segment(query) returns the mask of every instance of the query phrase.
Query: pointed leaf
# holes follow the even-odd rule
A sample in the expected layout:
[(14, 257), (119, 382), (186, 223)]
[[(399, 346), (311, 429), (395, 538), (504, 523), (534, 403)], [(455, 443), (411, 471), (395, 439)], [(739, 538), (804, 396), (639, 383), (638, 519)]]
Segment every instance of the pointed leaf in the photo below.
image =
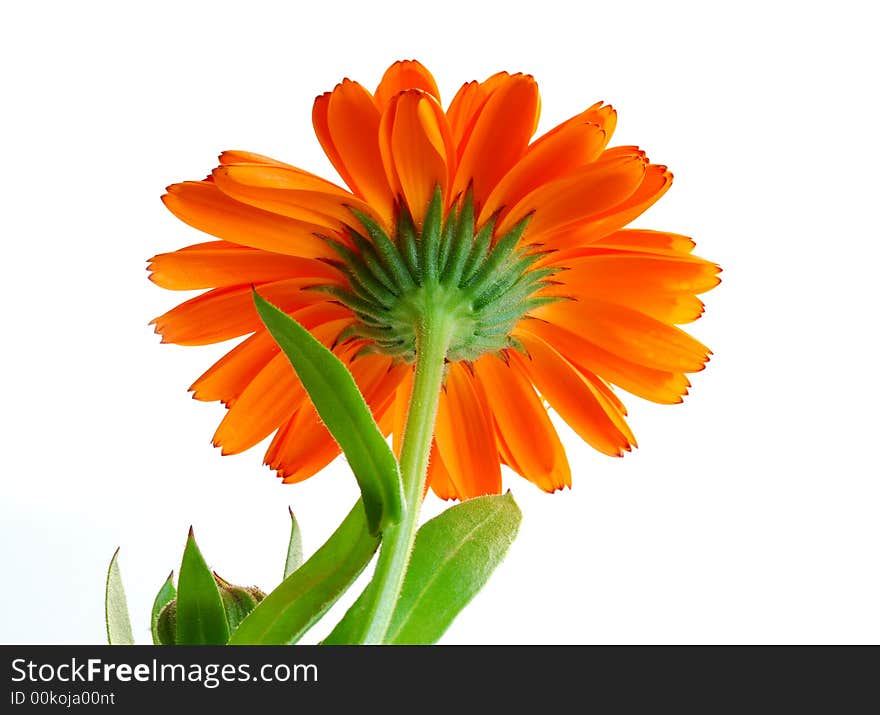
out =
[(190, 530), (182, 561), (178, 580), (176, 640), (178, 645), (224, 645), (229, 637), (228, 622), (219, 591), (212, 572), (208, 567), (195, 541), (192, 529)]
[(313, 556), (289, 576), (256, 607), (241, 624), (229, 640), (230, 644), (279, 645), (295, 643), (332, 605), (357, 577), (369, 562), (379, 545), (379, 538), (370, 534), (362, 502), (359, 500), (337, 530)]
[(320, 417), (346, 456), (360, 487), (370, 532), (376, 535), (382, 528), (400, 521), (403, 501), (402, 485), (397, 462), (373, 417), (351, 374), (343, 363), (296, 321), (261, 297), (254, 291), (253, 295), (258, 313), (272, 335), (289, 359), (313, 403)]
[(518, 530), (522, 515), (512, 496), (508, 493), (504, 495), (474, 498), (451, 508), (424, 524), (418, 533), (408, 571), (388, 634), (387, 642), (397, 644), (427, 644), (436, 642), (458, 614), (484, 585), (496, 567), (503, 559)]
[(173, 576), (174, 572), (172, 571), (158, 592), (154, 600), (151, 613), (151, 631), (154, 645), (162, 645), (157, 628), (159, 616), (163, 608), (176, 597), (176, 590), (173, 581)]
[(291, 531), (284, 571), (284, 579), (298, 569), (303, 561), (303, 552), (301, 531), (298, 523), (291, 508), (289, 510), (291, 521)]
[[(457, 615), (484, 585), (495, 568), (503, 559), (519, 528), (521, 512), (509, 493), (505, 495), (474, 498), (447, 510), (424, 524), (418, 532), (409, 567), (385, 642), (391, 644), (431, 644), (439, 639)], [(369, 585), (322, 644), (327, 645), (361, 643), (365, 626), (366, 603), (372, 594)]]
[(121, 577), (118, 561), (119, 548), (114, 553), (109, 566), (106, 582), (105, 595), (105, 617), (108, 640), (109, 645), (134, 645), (134, 640), (131, 627), (126, 598)]

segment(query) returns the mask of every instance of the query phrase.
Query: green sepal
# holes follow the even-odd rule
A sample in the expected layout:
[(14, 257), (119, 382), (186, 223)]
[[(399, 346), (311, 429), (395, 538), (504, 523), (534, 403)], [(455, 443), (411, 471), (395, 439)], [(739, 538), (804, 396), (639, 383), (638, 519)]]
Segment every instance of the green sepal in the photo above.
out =
[(533, 215), (529, 214), (512, 228), (498, 240), (492, 250), (476, 271), (468, 278), (464, 279), (462, 287), (471, 290), (475, 293), (479, 293), (498, 271), (502, 270), (508, 258), (513, 252), (530, 220)]
[(330, 284), (322, 284), (311, 287), (310, 289), (319, 292), (332, 296), (335, 300), (356, 313), (360, 316), (362, 315), (372, 319), (378, 322), (382, 321), (384, 316), (381, 307), (354, 294), (353, 292), (339, 286)]
[(551, 296), (537, 296), (523, 301), (507, 311), (496, 315), (496, 319), (500, 325), (510, 323), (515, 324), (525, 317), (528, 317), (528, 313), (535, 308), (552, 303), (567, 299), (563, 297)]
[(411, 214), (405, 204), (401, 204), (399, 212), (397, 228), (397, 241), (400, 252), (411, 274), (415, 279), (417, 283), (421, 283), (422, 273), (420, 265), (418, 242), (418, 233)]
[(156, 632), (154, 638), (157, 642), (154, 644), (170, 646), (177, 645), (177, 601), (176, 598), (166, 604), (160, 611), (157, 617)]
[(501, 276), (498, 281), (487, 286), (474, 298), (472, 304), (475, 310), (481, 310), (496, 302), (491, 312), (499, 313), (514, 305), (520, 305), (529, 295), (545, 286), (545, 279), (556, 272), (556, 268), (545, 268), (517, 274), (512, 271)]
[(366, 230), (381, 261), (386, 269), (390, 271), (402, 289), (411, 288), (416, 285), (414, 278), (405, 264), (402, 257), (394, 243), (380, 226), (370, 217), (355, 209), (350, 209)]
[(135, 641), (133, 636), (124, 588), (118, 562), (119, 549), (117, 549), (112, 556), (108, 569), (105, 587), (105, 621), (108, 640), (109, 645), (133, 645)]
[(421, 283), (437, 283), (439, 276), (438, 261), (442, 228), (443, 212), (442, 192), (438, 184), (435, 189), (427, 209), (421, 233), (420, 248), (420, 262), (424, 279)]
[(176, 598), (176, 590), (173, 581), (174, 572), (172, 571), (157, 593), (151, 611), (151, 632), (154, 645), (168, 645), (173, 644), (173, 640), (169, 642), (161, 640), (158, 628), (158, 623), (161, 612), (168, 604)]
[(471, 188), (467, 191), (461, 210), (458, 215), (454, 234), (453, 246), (451, 247), (447, 263), (444, 267), (442, 283), (452, 287), (457, 287), (460, 283), (462, 274), (473, 244), (475, 223), (475, 212)]
[(282, 645), (296, 643), (309, 628), (324, 614), (359, 575), (372, 558), (380, 542), (379, 537), (370, 533), (362, 501), (359, 500), (343, 522), (323, 546), (267, 596), (242, 622), (229, 641), (231, 645)]
[(348, 232), (358, 250), (358, 256), (365, 264), (367, 269), (373, 275), (390, 291), (398, 295), (400, 294), (401, 286), (384, 268), (375, 250), (373, 243), (352, 228), (348, 227)]
[(289, 513), (291, 521), (291, 531), (288, 546), (287, 554), (284, 567), (283, 578), (285, 579), (300, 567), (303, 562), (303, 550), (301, 530), (292, 510), (289, 507)]
[(230, 632), (233, 633), (243, 621), (265, 597), (265, 593), (255, 587), (243, 587), (235, 585), (227, 581), (214, 572), (214, 578), (221, 596)]
[[(478, 497), (454, 506), (427, 522), (419, 529), (406, 575), (385, 642), (389, 644), (433, 644), (440, 638), (457, 615), (481, 589), (497, 566), (503, 559), (518, 530), (522, 515), (511, 495)], [(368, 599), (374, 597), (369, 585), (322, 644), (326, 645), (358, 643), (362, 641), (367, 625), (364, 621)]]
[(191, 527), (188, 536), (178, 577), (178, 591), (176, 601), (176, 645), (224, 645), (229, 639), (229, 627), (226, 614), (217, 584), (198, 547)]
[(342, 264), (337, 266), (342, 273), (346, 276), (353, 287), (357, 286), (357, 291), (364, 300), (380, 302), (386, 309), (393, 305), (398, 297), (388, 288), (370, 271), (364, 265), (357, 254), (345, 245), (331, 238), (324, 237), (326, 242), (342, 257)]
[(492, 216), (480, 230), (474, 238), (472, 247), (463, 268), (460, 280), (458, 284), (461, 286), (467, 284), (470, 279), (479, 268), (488, 255), (492, 239), (496, 217)]
[(457, 209), (455, 205), (451, 208), (444, 224), (440, 245), (440, 250), (437, 263), (440, 272), (441, 280), (445, 275), (447, 267), (454, 243), (455, 232), (457, 220)]
[(253, 297), (260, 317), (293, 366), (321, 419), (344, 453), (360, 487), (371, 534), (376, 534), (384, 528), (399, 521), (403, 511), (403, 493), (398, 464), (373, 417), (351, 374), (341, 361), (297, 322), (253, 291)]

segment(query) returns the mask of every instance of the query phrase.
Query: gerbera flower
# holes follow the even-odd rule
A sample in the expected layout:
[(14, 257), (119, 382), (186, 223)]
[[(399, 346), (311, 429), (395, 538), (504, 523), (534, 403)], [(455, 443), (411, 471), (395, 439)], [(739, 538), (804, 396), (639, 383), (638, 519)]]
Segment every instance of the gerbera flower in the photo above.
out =
[(696, 296), (718, 284), (718, 266), (692, 255), (693, 241), (679, 234), (624, 228), (664, 194), (673, 176), (634, 146), (607, 148), (616, 124), (616, 111), (599, 102), (532, 142), (541, 106), (536, 81), (529, 75), (503, 73), (463, 85), (444, 112), (435, 80), (418, 61), (393, 63), (374, 93), (348, 79), (314, 101), (313, 120), (317, 137), (348, 189), (282, 162), (242, 151), (224, 152), (209, 179), (171, 185), (162, 200), (179, 219), (216, 238), (150, 259), (151, 279), (164, 288), (207, 291), (153, 320), (165, 343), (200, 345), (249, 336), (195, 381), (191, 388), (196, 400), (221, 401), (228, 409), (213, 438), (225, 455), (247, 450), (274, 433), (264, 460), (287, 483), (313, 476), (340, 453), (322, 424), (289, 363), (261, 323), (252, 302), (251, 287), (297, 320), (347, 364), (382, 430), (399, 444), (411, 392), (421, 324), (430, 310), (447, 315), (443, 348), (447, 365), (435, 426), (427, 482), (441, 498), (464, 498), (501, 492), (501, 463), (549, 492), (571, 485), (571, 475), (563, 447), (547, 412), (545, 401), (587, 442), (606, 455), (619, 456), (637, 444), (614, 386), (657, 403), (679, 403), (690, 387), (686, 374), (703, 369), (710, 351), (676, 326), (699, 318), (704, 306)]

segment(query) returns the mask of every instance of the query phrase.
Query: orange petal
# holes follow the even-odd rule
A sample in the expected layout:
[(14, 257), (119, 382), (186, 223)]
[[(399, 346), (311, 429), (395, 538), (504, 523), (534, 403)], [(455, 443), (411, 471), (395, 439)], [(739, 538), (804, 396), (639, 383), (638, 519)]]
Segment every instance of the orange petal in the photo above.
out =
[(453, 499), (461, 499), (462, 497), (460, 492), (453, 482), (448, 470), (444, 464), (437, 448), (436, 441), (434, 441), (431, 448), (429, 460), (427, 484), (434, 492), (439, 497), (444, 500)]
[(445, 390), (441, 391), (435, 430), (435, 437), (440, 455), (452, 481), (458, 488), (463, 499), (488, 494), (498, 494), (501, 490), (501, 475), (490, 412), (479, 384), (474, 380), (466, 366), (461, 363), (453, 363), (448, 370)]
[(617, 407), (604, 391), (597, 387), (596, 382), (577, 370), (548, 344), (526, 332), (517, 334), (530, 354), (530, 360), (517, 353), (511, 353), (511, 359), (526, 371), (543, 396), (560, 415), (583, 439), (600, 452), (612, 456), (620, 456), (634, 445), (634, 439)]
[(648, 400), (663, 404), (674, 404), (682, 402), (682, 397), (687, 394), (690, 383), (684, 374), (653, 369), (625, 359), (597, 346), (582, 334), (577, 334), (553, 324), (537, 320), (525, 320), (516, 327), (517, 334), (526, 331), (540, 338), (550, 345), (580, 371), (589, 371), (633, 394)]
[(269, 435), (294, 413), (307, 398), (305, 392), (286, 355), (277, 354), (253, 379), (223, 418), (213, 437), (214, 447), (220, 447), (224, 455), (239, 453), (253, 446)]
[(489, 196), (479, 218), (479, 224), (483, 223), (493, 214), (504, 207), (512, 208), (527, 194), (544, 184), (562, 177), (586, 164), (593, 162), (601, 153), (607, 142), (606, 133), (599, 124), (582, 121), (560, 126), (545, 135), (529, 147), (525, 154), (496, 185)]
[(225, 355), (197, 379), (189, 389), (193, 392), (193, 398), (202, 401), (220, 401), (231, 407), (247, 386), (279, 351), (278, 345), (266, 330), (262, 330), (249, 337)]
[(340, 454), (341, 450), (319, 418), (311, 402), (305, 400), (295, 414), (284, 423), (273, 438), (264, 458), (264, 463), (277, 472), (278, 476), (286, 483), (294, 483), (302, 481), (322, 470)]
[(334, 257), (334, 252), (325, 241), (316, 237), (315, 233), (326, 232), (327, 226), (303, 221), (295, 220), (236, 201), (223, 193), (213, 182), (186, 182), (169, 186), (162, 199), (167, 208), (182, 221), (197, 229), (219, 238), (241, 245), (282, 254), (312, 258), (321, 257)]
[(509, 454), (508, 464), (519, 473), (546, 491), (551, 492), (571, 484), (571, 474), (561, 443), (542, 403), (528, 378), (514, 365), (506, 364), (495, 355), (487, 354), (473, 364), (477, 378), (484, 389), (488, 405), (492, 412), (498, 431)]
[(563, 247), (589, 244), (613, 233), (637, 218), (662, 197), (671, 185), (673, 177), (665, 166), (649, 164), (647, 167), (644, 179), (636, 191), (625, 200), (601, 213), (587, 217), (568, 231), (545, 242), (548, 247)]
[(346, 79), (333, 90), (327, 100), (316, 101), (313, 116), (316, 131), (328, 157), (349, 185), (353, 192), (373, 207), (386, 226), (391, 226), (393, 198), (389, 188), (379, 150), (378, 137), (380, 113), (371, 95), (358, 83)]
[(703, 369), (711, 353), (706, 347), (683, 331), (639, 312), (623, 306), (596, 300), (571, 300), (543, 305), (531, 311), (531, 315), (557, 325), (580, 335), (587, 335), (592, 343), (627, 360), (658, 370), (678, 373), (695, 372)]
[(591, 244), (632, 250), (680, 253), (691, 253), (695, 246), (694, 241), (688, 237), (678, 234), (659, 231), (640, 229), (623, 229), (598, 239)]
[(387, 106), (380, 125), (380, 146), (384, 163), (388, 171), (389, 184), (403, 195), (417, 226), (421, 227), (427, 207), (435, 188), (439, 185), (444, 197), (448, 196), (448, 186), (450, 178), (449, 164), (454, 160), (454, 151), (446, 118), (439, 104), (430, 96), (419, 90), (410, 90), (396, 96)]
[[(567, 270), (555, 276), (557, 283), (544, 293), (572, 296), (577, 299), (600, 300), (625, 306), (671, 324), (691, 322), (702, 314), (703, 304), (695, 295), (708, 291), (720, 283), (719, 266), (687, 254), (672, 256), (602, 248), (598, 249), (582, 249), (582, 256), (564, 259)], [(596, 251), (591, 256), (585, 251)]]
[(483, 82), (472, 81), (464, 84), (455, 95), (446, 113), (449, 121), (452, 133), (459, 155), (465, 142), (470, 135), (477, 117), (491, 94), (501, 83), (511, 76), (506, 72), (500, 72), (493, 75)]
[(419, 89), (431, 95), (440, 103), (440, 94), (433, 76), (422, 64), (415, 60), (404, 60), (393, 63), (385, 72), (374, 94), (375, 103), (381, 113), (389, 102), (396, 94), (409, 89)]
[(326, 92), (316, 98), (313, 105), (312, 118), (315, 133), (326, 155), (345, 183), (353, 192), (358, 193), (354, 179), (348, 170), (331, 137), (327, 115), (332, 92)]
[(251, 248), (224, 241), (215, 241), (187, 247), (171, 253), (160, 254), (151, 258), (148, 267), (150, 280), (167, 289), (188, 290), (268, 282), (291, 278), (304, 278), (321, 279), (321, 282), (336, 283), (341, 280), (339, 272), (324, 262), (302, 257), (284, 255)]
[(411, 393), (414, 373), (412, 366), (408, 366), (408, 370), (404, 374), (396, 390), (393, 408), (393, 421), (392, 425), (393, 443), (393, 448), (396, 456), (399, 458), (402, 445), (403, 437)]
[[(281, 426), (308, 398), (302, 385), (286, 355), (277, 353), (253, 379), (230, 408), (214, 434), (213, 441), (214, 445), (222, 448), (223, 455), (239, 453), (255, 445)], [(349, 320), (332, 320), (324, 322), (329, 313), (316, 309), (324, 306), (316, 306), (311, 309), (311, 316), (305, 311), (298, 311), (294, 316), (323, 344), (329, 347), (348, 324)]]
[(504, 233), (530, 212), (535, 212), (526, 232), (529, 240), (540, 241), (544, 235), (586, 222), (593, 216), (600, 215), (623, 202), (637, 190), (645, 177), (646, 163), (644, 156), (637, 153), (592, 163), (560, 179), (543, 184), (520, 200), (508, 213), (497, 229), (499, 233)]
[[(339, 447), (319, 418), (310, 401), (305, 401), (296, 414), (283, 425), (273, 439), (266, 454), (265, 463), (275, 470), (285, 483), (299, 482), (315, 474), (332, 461), (340, 452)], [(357, 384), (364, 395), (376, 421), (382, 424), (393, 401), (385, 397), (392, 394), (396, 386), (387, 381), (395, 379), (393, 371), (389, 371), (390, 359), (383, 356), (366, 356), (351, 362), (350, 368)]]
[(301, 171), (289, 164), (274, 159), (270, 157), (252, 152), (239, 150), (226, 150), (220, 153), (219, 160), (220, 165), (226, 165), (244, 163), (254, 163), (286, 168)]
[[(184, 345), (203, 345), (230, 339), (261, 329), (263, 325), (255, 309), (250, 286), (236, 286), (212, 290), (185, 302), (152, 321), (156, 332), (162, 336), (162, 341)], [(261, 295), (284, 311), (289, 312), (317, 303), (325, 303), (328, 310), (340, 311), (339, 318), (351, 312), (329, 301), (326, 296), (316, 292), (302, 289), (315, 283), (309, 279), (291, 279), (259, 285), (258, 289)]]
[(605, 135), (605, 142), (609, 141), (614, 132), (617, 122), (617, 114), (613, 107), (600, 101), (579, 114), (558, 125), (545, 134), (542, 138), (536, 141), (541, 141), (552, 136), (556, 133), (567, 129), (572, 125), (590, 123), (598, 125), (603, 131)]
[(472, 128), (459, 148), (460, 160), (453, 183), (452, 196), (463, 193), (472, 182), (474, 199), (478, 206), (482, 206), (495, 185), (520, 158), (525, 151), (535, 128), (539, 111), (539, 97), (537, 84), (530, 75), (514, 75), (501, 78), (496, 89), (490, 94), (474, 120)]
[(294, 169), (256, 164), (234, 164), (216, 168), (212, 173), (212, 178), (221, 191), (237, 201), (293, 219), (315, 223), (337, 229), (352, 222), (353, 216), (348, 207), (353, 207), (367, 214), (376, 214), (366, 204), (334, 185), (310, 174)]

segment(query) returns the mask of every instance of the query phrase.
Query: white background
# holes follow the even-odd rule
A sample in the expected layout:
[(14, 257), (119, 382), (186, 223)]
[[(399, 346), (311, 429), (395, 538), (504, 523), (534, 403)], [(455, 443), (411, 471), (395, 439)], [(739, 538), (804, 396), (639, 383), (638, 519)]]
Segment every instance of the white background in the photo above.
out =
[[(321, 544), (355, 499), (354, 482), (340, 462), (301, 486), (282, 486), (261, 463), (262, 450), (224, 459), (209, 443), (223, 407), (192, 401), (185, 388), (229, 347), (184, 348), (162, 345), (146, 323), (187, 296), (158, 289), (145, 277), (146, 258), (202, 239), (160, 205), (165, 184), (205, 176), (222, 148), (262, 152), (334, 178), (310, 127), (311, 100), (347, 75), (372, 87), (393, 59), (416, 57), (433, 70), (447, 103), (461, 83), (503, 69), (533, 73), (543, 89), (542, 132), (601, 98), (619, 108), (618, 144), (637, 143), (676, 173), (675, 186), (638, 224), (693, 235), (700, 253), (724, 265), (724, 283), (707, 296), (708, 310), (692, 331), (716, 352), (683, 406), (659, 406), (626, 396), (641, 449), (619, 461), (603, 457), (562, 429), (575, 474), (573, 490), (550, 496), (508, 473), (506, 481), (524, 511), (524, 524), (508, 558), (445, 636), (445, 643), (770, 643), (877, 642), (880, 638), (876, 327), (878, 59), (866, 3), (536, 3), (417, 2), (403, 3), (5, 3), (0, 17), (2, 245), (2, 471), (0, 515), (0, 642), (102, 643), (102, 595), (106, 564), (117, 545), (138, 641), (148, 643), (148, 609), (156, 589), (178, 561), (190, 523), (209, 562), (230, 581), (271, 587), (280, 579), (291, 504), (303, 525), (307, 552)], [(426, 509), (433, 514), (444, 505), (432, 496)]]

